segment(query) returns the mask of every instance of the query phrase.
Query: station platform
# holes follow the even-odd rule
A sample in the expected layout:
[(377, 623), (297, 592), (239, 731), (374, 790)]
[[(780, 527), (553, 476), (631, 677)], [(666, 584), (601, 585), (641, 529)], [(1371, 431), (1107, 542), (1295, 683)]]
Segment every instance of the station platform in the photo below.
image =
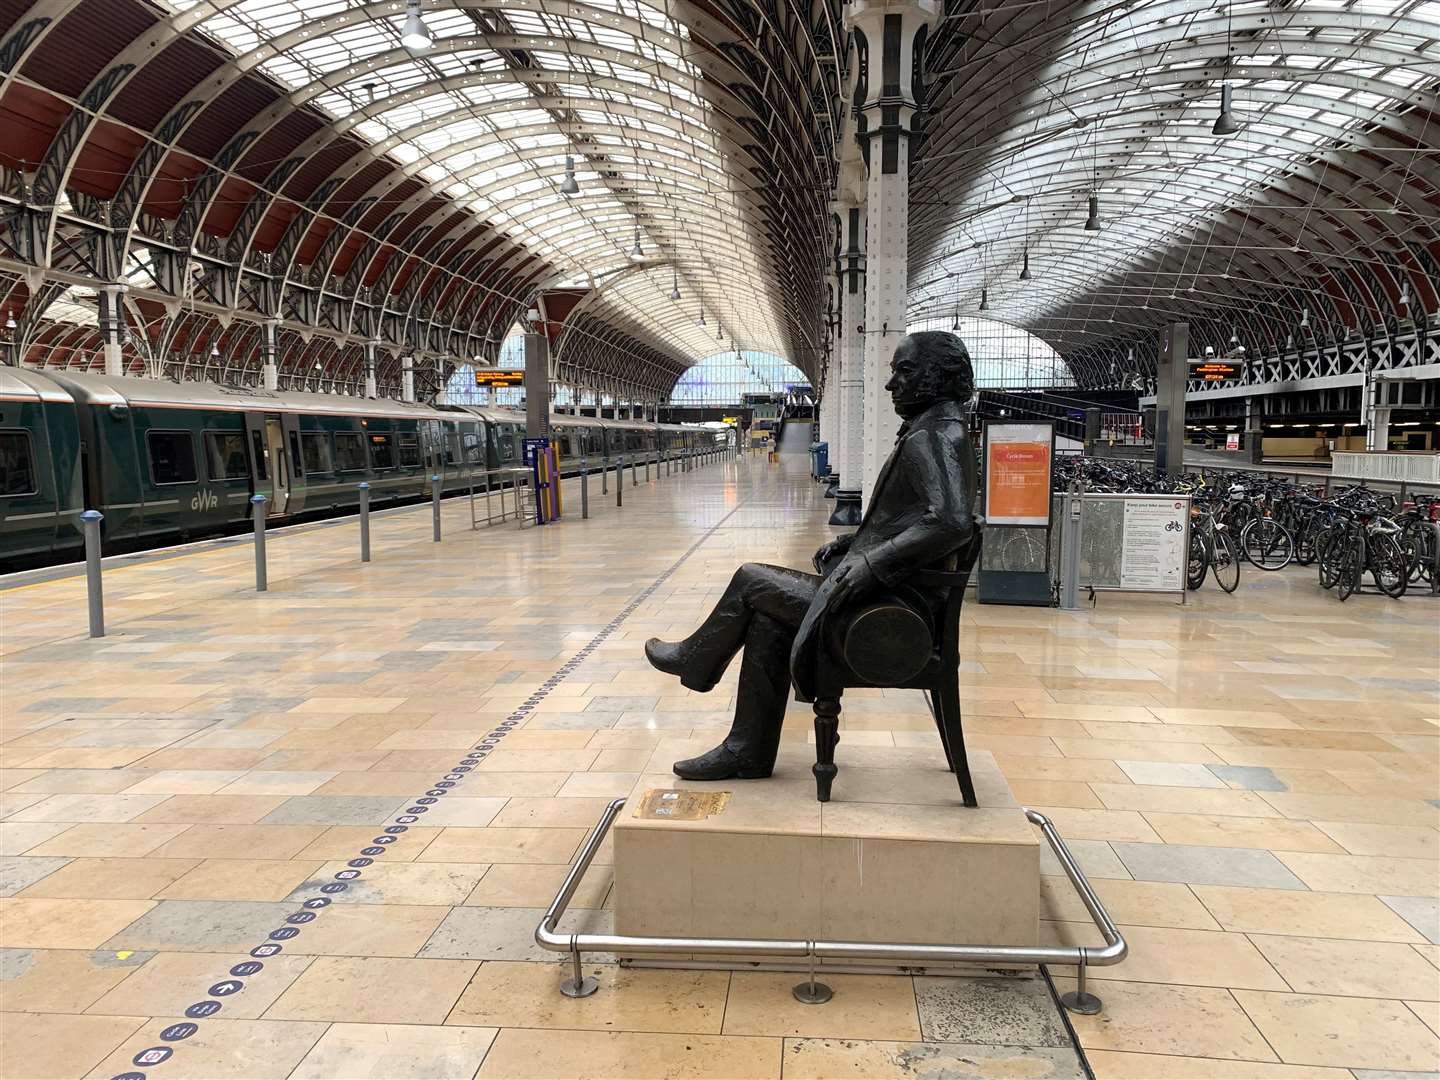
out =
[[(445, 505), (444, 541), (431, 543), (428, 505), (375, 518), (373, 562), (359, 564), (353, 521), (273, 534), (267, 594), (255, 593), (250, 546), (232, 541), (126, 559), (106, 567), (107, 638), (86, 638), (84, 576), (63, 572), (0, 591), (0, 1076), (11, 1077), (752, 1077), (1081, 1076), (1068, 1033), (986, 1009), (963, 979), (839, 973), (829, 1005), (797, 1003), (785, 972), (621, 969), (590, 957), (604, 987), (590, 999), (559, 996), (560, 961), (534, 944), (534, 928), (607, 801), (630, 792), (661, 740), (718, 739), (730, 723), (735, 671), (710, 695), (693, 694), (645, 664), (644, 639), (688, 633), (745, 560), (807, 567), (813, 549), (836, 534), (805, 459), (754, 453), (627, 489), (553, 526), (472, 530), (464, 501)], [(1097, 1077), (1362, 1078), (1434, 1071), (1440, 1051), (1440, 769), (1435, 606), (1427, 599), (1358, 595), (1342, 607), (1299, 568), (1189, 598), (1108, 596), (1082, 612), (966, 604), (961, 683), (968, 746), (991, 752), (1018, 800), (1053, 819), (1130, 943), (1130, 958), (1091, 979), (1105, 1011), (1069, 1020)], [(940, 749), (918, 691), (849, 691), (843, 699), (841, 765), (847, 745)], [(308, 924), (292, 916), (490, 731), (511, 720), (514, 728)], [(1099, 943), (1055, 863), (1042, 862), (1042, 940)], [(611, 927), (608, 843), (561, 927)], [(810, 740), (810, 708), (793, 704), (785, 737), (799, 746)], [(285, 947), (250, 971), (254, 948), (275, 939)], [(186, 1009), (210, 999), (224, 1008), (187, 1021)], [(151, 1047), (174, 1051), (153, 1067), (135, 1061)], [(160, 1032), (190, 1021), (196, 1032), (167, 1042)]]

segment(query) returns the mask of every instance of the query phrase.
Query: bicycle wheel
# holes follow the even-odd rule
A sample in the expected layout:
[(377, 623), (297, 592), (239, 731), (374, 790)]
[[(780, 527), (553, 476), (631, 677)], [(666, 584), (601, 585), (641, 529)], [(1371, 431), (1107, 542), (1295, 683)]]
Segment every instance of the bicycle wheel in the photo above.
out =
[(1203, 584), (1208, 564), (1208, 559), (1205, 541), (1199, 533), (1195, 532), (1190, 536), (1190, 541), (1186, 580), (1187, 588), (1192, 591), (1197, 590)]
[(1316, 539), (1318, 531), (1311, 522), (1303, 522), (1296, 534), (1294, 561), (1298, 564), (1304, 566), (1311, 565), (1316, 559)]
[(1020, 529), (1006, 541), (1001, 551), (1001, 569), (1008, 571), (1032, 571), (1044, 569), (1043, 547), (1031, 529)]
[(1381, 535), (1372, 538), (1369, 552), (1370, 560), (1369, 567), (1376, 585), (1380, 591), (1393, 598), (1399, 598), (1404, 595), (1409, 581), (1409, 566), (1406, 555), (1393, 536)]
[(1269, 518), (1255, 518), (1247, 525), (1241, 535), (1241, 548), (1246, 558), (1259, 569), (1270, 571), (1279, 570), (1289, 563), (1294, 553), (1294, 542), (1289, 532), (1279, 522)]
[(1316, 548), (1319, 567), (1319, 582), (1322, 588), (1329, 589), (1335, 587), (1338, 579), (1343, 548), (1343, 543), (1338, 532), (1332, 529), (1321, 533), (1317, 539)]
[(1227, 530), (1216, 532), (1212, 558), (1211, 569), (1217, 583), (1226, 593), (1233, 593), (1238, 586), (1240, 573), (1240, 556), (1233, 539)]
[(1337, 542), (1331, 546), (1341, 549), (1335, 554), (1339, 564), (1337, 572), (1336, 585), (1337, 597), (1342, 603), (1359, 588), (1363, 569), (1362, 543), (1358, 536)]

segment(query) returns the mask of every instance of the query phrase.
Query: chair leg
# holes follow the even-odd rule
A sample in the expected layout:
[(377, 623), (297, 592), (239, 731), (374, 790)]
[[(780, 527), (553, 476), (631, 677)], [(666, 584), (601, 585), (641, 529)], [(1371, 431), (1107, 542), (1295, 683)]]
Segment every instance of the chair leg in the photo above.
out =
[(973, 783), (968, 766), (961, 721), (961, 712), (958, 688), (958, 678), (946, 680), (939, 691), (946, 742), (965, 806), (974, 808), (978, 805)]
[(933, 718), (941, 742), (947, 765), (947, 769), (953, 773), (956, 771), (954, 759), (944, 721), (944, 715), (940, 696), (938, 691), (932, 691), (927, 694)]
[(816, 740), (816, 762), (812, 769), (816, 781), (817, 801), (830, 802), (831, 787), (838, 770), (834, 762), (834, 752), (838, 739), (838, 718), (840, 711), (840, 699), (833, 697), (817, 697), (813, 705)]

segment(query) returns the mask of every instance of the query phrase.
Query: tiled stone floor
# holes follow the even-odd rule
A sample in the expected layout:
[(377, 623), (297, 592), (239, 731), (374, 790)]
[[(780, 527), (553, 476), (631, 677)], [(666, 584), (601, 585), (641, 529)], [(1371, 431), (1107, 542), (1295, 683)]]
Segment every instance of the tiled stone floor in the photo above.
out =
[[(733, 680), (702, 698), (647, 668), (639, 650), (646, 636), (685, 633), (744, 559), (800, 564), (833, 532), (801, 459), (776, 466), (759, 456), (628, 489), (623, 510), (595, 497), (593, 518), (541, 530), (469, 531), (465, 506), (446, 506), (446, 542), (430, 544), (428, 508), (376, 518), (374, 563), (357, 563), (353, 523), (273, 536), (268, 595), (254, 594), (247, 546), (206, 546), (124, 563), (106, 573), (110, 637), (85, 639), (82, 581), (66, 577), (0, 592), (0, 815), (0, 1076), (206, 1077), (1074, 1076), (1055, 1030), (990, 1007), (981, 982), (835, 974), (836, 1000), (818, 1009), (793, 1002), (788, 974), (602, 970), (602, 993), (578, 1003), (557, 995), (555, 961), (535, 948), (531, 931), (607, 797), (626, 792), (661, 739), (714, 735), (727, 723)], [(962, 680), (969, 743), (993, 751), (1019, 798), (1057, 821), (1132, 943), (1132, 957), (1094, 982), (1106, 1011), (1074, 1023), (1099, 1077), (1377, 1077), (1440, 1070), (1440, 834), (1436, 608), (1425, 599), (1358, 596), (1342, 606), (1297, 570), (1247, 578), (1233, 597), (1207, 587), (1181, 609), (1169, 597), (1103, 598), (1095, 612), (968, 606)], [(510, 717), (522, 721), (456, 786), (254, 976), (229, 972), (485, 735)], [(842, 723), (852, 738), (884, 746), (937, 746), (918, 693), (847, 694)], [(1094, 941), (1080, 906), (1048, 863), (1042, 911), (1048, 941)], [(608, 927), (605, 849), (576, 900), (576, 925)], [(158, 1033), (207, 996), (225, 1001), (190, 1039), (163, 1044)], [(131, 1065), (134, 1055), (168, 1044), (175, 1057), (154, 1067)], [(797, 706), (787, 738), (806, 740), (810, 716)], [(609, 624), (671, 567), (676, 568), (617, 625)], [(563, 668), (567, 676), (525, 711), (533, 693)]]

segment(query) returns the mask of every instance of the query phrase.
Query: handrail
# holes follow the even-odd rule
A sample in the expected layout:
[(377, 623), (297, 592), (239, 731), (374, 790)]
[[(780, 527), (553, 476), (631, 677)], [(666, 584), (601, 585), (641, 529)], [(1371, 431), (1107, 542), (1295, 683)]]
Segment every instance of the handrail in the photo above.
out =
[[(626, 799), (612, 799), (581, 847), (560, 888), (537, 926), (533, 939), (542, 949), (571, 954), (574, 973), (559, 986), (562, 993), (572, 997), (588, 996), (598, 990), (598, 980), (583, 974), (581, 956), (585, 952), (657, 955), (672, 954), (734, 955), (739, 954), (808, 958), (812, 968), (811, 981), (796, 988), (797, 996), (804, 987), (814, 994), (813, 965), (817, 959), (884, 959), (993, 965), (1042, 964), (1074, 965), (1079, 971), (1077, 990), (1062, 996), (1062, 1002), (1069, 1010), (1091, 1014), (1100, 1011), (1100, 1000), (1086, 989), (1086, 968), (1119, 964), (1129, 952), (1126, 942), (1051, 821), (1038, 811), (1024, 808), (1024, 815), (1041, 831), (1106, 944), (1099, 948), (1084, 946), (996, 946), (808, 940), (647, 936), (557, 932), (556, 927)], [(811, 996), (801, 1000), (825, 1000)]]

